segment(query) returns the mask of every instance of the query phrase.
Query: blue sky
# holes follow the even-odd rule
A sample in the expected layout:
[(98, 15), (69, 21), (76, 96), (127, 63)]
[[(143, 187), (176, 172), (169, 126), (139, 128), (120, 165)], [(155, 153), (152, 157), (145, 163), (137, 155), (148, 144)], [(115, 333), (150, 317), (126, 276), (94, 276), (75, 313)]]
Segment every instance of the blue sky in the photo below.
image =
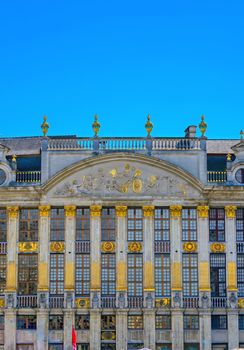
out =
[(154, 124), (153, 136), (183, 136), (186, 126), (198, 124), (203, 113), (208, 124), (207, 137), (212, 138), (239, 138), (239, 130), (244, 127), (244, 1), (215, 0), (196, 1), (183, 0), (136, 1), (52, 0), (13, 1), (9, 0), (0, 2), (0, 90), (1, 124), (0, 137), (7, 136), (41, 135), (40, 126), (43, 114), (47, 114), (50, 125), (50, 135), (67, 134), (76, 134), (80, 136), (92, 136), (91, 124), (95, 113), (99, 115), (101, 126), (100, 136), (142, 136), (146, 134), (144, 127), (147, 114), (150, 113)]

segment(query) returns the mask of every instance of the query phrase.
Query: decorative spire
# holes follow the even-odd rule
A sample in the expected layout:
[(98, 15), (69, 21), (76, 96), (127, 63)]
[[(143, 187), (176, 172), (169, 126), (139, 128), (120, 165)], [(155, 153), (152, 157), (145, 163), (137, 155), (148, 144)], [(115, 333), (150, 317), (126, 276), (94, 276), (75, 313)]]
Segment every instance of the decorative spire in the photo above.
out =
[(243, 141), (244, 141), (243, 137), (244, 133), (242, 129), (240, 132), (240, 140)]
[(151, 135), (150, 135), (153, 129), (153, 123), (151, 121), (151, 117), (149, 114), (147, 117), (147, 122), (145, 124), (145, 128), (148, 134), (147, 137), (151, 137)]
[(199, 123), (199, 128), (201, 132), (202, 133), (201, 138), (206, 138), (204, 135), (206, 131), (207, 127), (207, 123), (205, 122), (204, 115), (202, 115), (200, 125)]
[(47, 121), (47, 116), (44, 116), (43, 119), (43, 124), (42, 122), (41, 127), (44, 137), (46, 137), (49, 127), (49, 125)]
[(226, 156), (226, 160), (229, 161), (231, 161), (231, 154), (229, 152)]
[(94, 121), (92, 125), (92, 126), (94, 133), (94, 137), (97, 137), (100, 129), (100, 125), (101, 126), (99, 122), (98, 121), (98, 115), (95, 115), (94, 117)]

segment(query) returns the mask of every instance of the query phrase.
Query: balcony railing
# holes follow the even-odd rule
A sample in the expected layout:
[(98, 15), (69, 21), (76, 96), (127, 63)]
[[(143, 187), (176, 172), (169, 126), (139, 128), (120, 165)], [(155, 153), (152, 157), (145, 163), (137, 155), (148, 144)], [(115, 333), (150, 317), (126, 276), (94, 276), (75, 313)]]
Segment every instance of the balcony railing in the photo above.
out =
[(6, 254), (7, 252), (7, 242), (0, 242), (0, 254)]
[(75, 252), (78, 253), (89, 253), (90, 251), (90, 241), (76, 241), (75, 244)]
[(64, 297), (62, 296), (50, 296), (49, 299), (49, 306), (50, 308), (59, 309), (64, 307)]
[(17, 307), (20, 308), (36, 308), (37, 306), (37, 296), (35, 295), (20, 295), (22, 296), (17, 296)]
[(152, 140), (152, 149), (155, 150), (190, 150), (194, 149), (196, 150), (200, 150), (200, 141), (197, 139), (189, 139), (183, 138), (173, 139), (167, 138), (169, 139), (163, 139), (157, 138)]
[(227, 304), (227, 298), (225, 297), (212, 297), (211, 300), (211, 307), (214, 308), (226, 308)]
[(223, 183), (227, 181), (227, 172), (225, 171), (208, 171), (207, 174), (207, 178), (208, 182), (213, 183)]
[(128, 300), (128, 308), (142, 308), (143, 306), (143, 297), (128, 297), (127, 302)]
[(154, 246), (154, 252), (157, 253), (170, 253), (170, 242), (168, 241), (155, 241)]
[(17, 171), (16, 174), (16, 182), (19, 183), (40, 183), (41, 181), (41, 171)]
[(101, 297), (101, 307), (104, 308), (115, 308), (116, 306), (116, 297)]
[(183, 307), (187, 309), (194, 309), (199, 307), (199, 298), (197, 297), (183, 297)]

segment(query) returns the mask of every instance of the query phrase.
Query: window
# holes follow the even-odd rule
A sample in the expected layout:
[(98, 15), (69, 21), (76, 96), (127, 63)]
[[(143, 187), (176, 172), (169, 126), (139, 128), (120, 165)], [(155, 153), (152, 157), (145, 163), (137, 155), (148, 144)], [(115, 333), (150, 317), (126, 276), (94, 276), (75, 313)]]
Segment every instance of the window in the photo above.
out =
[(182, 272), (183, 276), (183, 296), (198, 296), (198, 258), (197, 254), (195, 254), (189, 253), (191, 254), (183, 254), (183, 268)]
[(63, 294), (64, 292), (64, 254), (50, 254), (50, 294)]
[(221, 330), (227, 329), (227, 316), (225, 315), (215, 315), (211, 317), (211, 328), (214, 330), (219, 330), (223, 329)]
[(185, 343), (184, 346), (184, 350), (199, 350), (199, 344), (195, 344), (189, 343), (190, 344)]
[(102, 282), (101, 280), (102, 288), (102, 296), (115, 295), (116, 289), (116, 263), (115, 254), (102, 254), (102, 267), (101, 276)]
[(7, 213), (6, 209), (0, 209), (0, 242), (6, 242), (7, 240)]
[(17, 318), (17, 328), (18, 330), (22, 330), (26, 329), (27, 330), (36, 329), (36, 316), (30, 315), (18, 315)]
[(38, 258), (37, 254), (19, 254), (18, 259), (18, 294), (21, 295), (33, 295), (37, 294), (38, 269)]
[(128, 241), (142, 241), (143, 239), (143, 222), (142, 209), (135, 208), (132, 208), (128, 209), (127, 229), (128, 233)]
[(4, 293), (4, 290), (6, 286), (6, 277), (7, 265), (6, 263), (7, 259), (6, 255), (0, 255), (0, 293)]
[(50, 240), (53, 241), (63, 241), (65, 237), (64, 236), (65, 227), (64, 210), (63, 208), (53, 208), (51, 209), (50, 222)]
[(77, 344), (77, 350), (89, 350), (89, 344), (83, 343), (79, 344)]
[(226, 269), (225, 254), (221, 254), (219, 253), (217, 254), (210, 254), (210, 272), (211, 292), (211, 296), (214, 297), (225, 297), (226, 295)]
[(115, 214), (115, 209), (113, 208), (102, 208), (101, 221), (102, 241), (114, 241), (115, 239), (115, 231), (116, 227)]
[(0, 315), (0, 330), (4, 330), (4, 315)]
[(170, 254), (155, 254), (155, 291), (156, 297), (163, 297), (170, 296), (171, 291), (170, 280)]
[(114, 315), (102, 315), (101, 318), (101, 329), (104, 330), (115, 330), (116, 328), (116, 316)]
[(128, 296), (131, 297), (138, 296), (142, 296), (143, 294), (143, 259), (142, 254), (128, 254)]
[(17, 348), (15, 349), (20, 350), (34, 350), (34, 345), (32, 344), (17, 344)]
[(170, 239), (170, 213), (169, 209), (165, 208), (155, 208), (154, 223), (154, 227), (155, 241), (169, 241)]
[(184, 315), (184, 329), (187, 330), (194, 330), (199, 329), (199, 319), (198, 315)]
[(89, 330), (90, 324), (90, 316), (88, 315), (76, 315), (75, 320), (75, 325), (77, 330)]
[(90, 256), (87, 254), (76, 254), (76, 267), (75, 271), (76, 281), (76, 295), (79, 295), (84, 296), (89, 295), (90, 287)]
[(212, 344), (212, 350), (228, 350), (228, 345), (226, 344)]
[(116, 344), (114, 343), (108, 344), (110, 343), (102, 343), (101, 346), (101, 350), (115, 350), (116, 348)]
[(63, 330), (63, 316), (59, 315), (50, 315), (49, 318), (49, 330)]
[(49, 350), (63, 350), (63, 344), (59, 344), (61, 343), (57, 344), (49, 344)]
[(19, 241), (22, 242), (34, 241), (38, 241), (38, 226), (39, 214), (37, 209), (22, 209), (20, 210), (19, 223)]
[(209, 212), (209, 224), (210, 240), (211, 242), (216, 241), (220, 241), (218, 242), (225, 241), (225, 211), (223, 208), (217, 209), (215, 209), (211, 208)]
[(244, 330), (244, 315), (239, 315), (239, 330)]
[(244, 297), (244, 254), (237, 254), (237, 278), (238, 292), (238, 296)]
[(128, 343), (127, 348), (127, 350), (134, 350), (141, 349), (145, 346), (141, 343)]
[(79, 241), (89, 241), (90, 239), (90, 209), (88, 208), (78, 208), (76, 211), (76, 240)]
[(143, 329), (143, 316), (141, 315), (128, 315), (128, 329)]
[(236, 212), (236, 238), (237, 242), (243, 242), (244, 240), (244, 208), (238, 208)]
[(186, 208), (182, 210), (182, 240), (185, 241), (196, 241), (197, 239), (197, 210), (192, 208)]
[(172, 348), (171, 349), (171, 344), (156, 344), (156, 350), (171, 350)]
[(169, 315), (156, 315), (155, 324), (156, 329), (166, 329), (170, 330), (171, 328), (171, 316)]

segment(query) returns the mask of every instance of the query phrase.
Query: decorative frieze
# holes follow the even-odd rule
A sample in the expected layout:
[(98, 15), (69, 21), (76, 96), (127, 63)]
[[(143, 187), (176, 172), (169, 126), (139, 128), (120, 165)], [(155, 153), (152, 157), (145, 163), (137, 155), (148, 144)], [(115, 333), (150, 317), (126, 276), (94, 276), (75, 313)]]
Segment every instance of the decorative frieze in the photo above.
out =
[(134, 253), (137, 252), (141, 252), (142, 248), (142, 244), (139, 242), (130, 242), (128, 245), (128, 249), (129, 251)]
[(126, 217), (127, 213), (127, 206), (116, 206), (116, 216), (119, 217)]
[(212, 243), (210, 247), (211, 251), (214, 253), (220, 253), (225, 252), (225, 244), (221, 243)]
[(101, 216), (101, 212), (102, 206), (100, 205), (93, 205), (91, 206), (90, 207), (90, 215), (93, 217), (99, 217)]
[(179, 218), (181, 217), (182, 207), (181, 205), (174, 205), (170, 206), (170, 214), (172, 218)]
[(39, 213), (40, 217), (49, 217), (50, 211), (51, 210), (51, 206), (49, 205), (41, 205), (43, 206), (39, 206)]
[(185, 242), (183, 245), (183, 250), (186, 252), (190, 252), (188, 253), (195, 252), (197, 251), (197, 243), (195, 242)]
[(9, 218), (16, 218), (18, 217), (19, 207), (17, 206), (8, 206), (7, 209), (8, 214)]
[(235, 206), (225, 206), (225, 210), (226, 216), (227, 218), (232, 219), (236, 217), (236, 213), (237, 207)]
[(143, 206), (143, 213), (144, 217), (153, 217), (154, 213), (154, 206)]
[(22, 253), (29, 253), (38, 252), (38, 242), (20, 242), (19, 245), (19, 252)]
[(64, 206), (65, 214), (66, 217), (75, 217), (76, 213), (76, 206), (72, 205), (68, 206)]
[(63, 242), (59, 242), (55, 241), (57, 242), (51, 242), (50, 247), (50, 251), (53, 253), (63, 253), (65, 250), (65, 243)]
[(108, 242), (103, 242), (101, 246), (101, 248), (102, 252), (106, 253), (110, 253), (115, 251), (115, 244), (114, 242), (110, 242), (106, 241)]
[(208, 218), (209, 214), (209, 206), (199, 206), (197, 207), (198, 217), (201, 218)]

